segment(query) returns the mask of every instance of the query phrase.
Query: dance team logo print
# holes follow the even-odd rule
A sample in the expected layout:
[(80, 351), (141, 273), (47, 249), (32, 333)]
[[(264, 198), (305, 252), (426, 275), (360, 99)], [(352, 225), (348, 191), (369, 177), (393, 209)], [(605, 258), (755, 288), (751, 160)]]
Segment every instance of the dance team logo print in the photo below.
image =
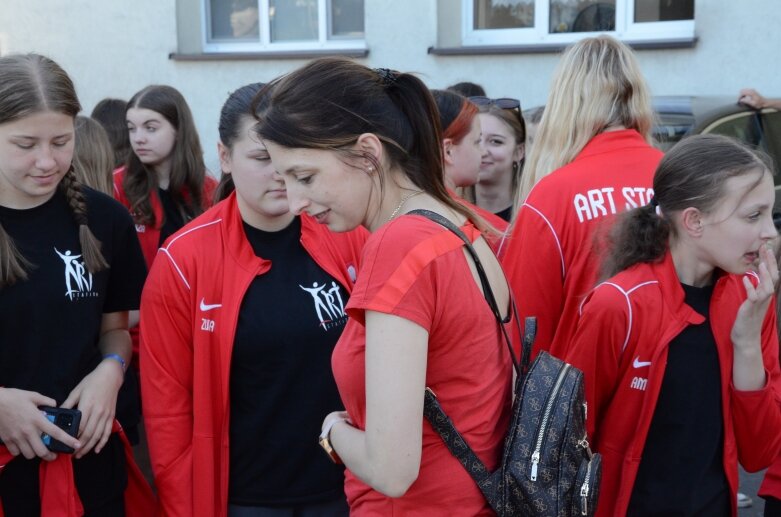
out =
[(64, 275), (66, 291), (65, 294), (71, 301), (82, 298), (97, 297), (98, 293), (92, 291), (93, 282), (93, 278), (91, 273), (87, 271), (83, 261), (80, 261), (81, 255), (72, 255), (72, 251), (66, 250), (63, 254), (55, 248), (53, 248), (64, 264)]
[(317, 282), (314, 282), (311, 288), (306, 287), (299, 285), (300, 288), (307, 292), (312, 296), (317, 316), (320, 321), (320, 326), (327, 330), (335, 327), (344, 325), (347, 318), (344, 308), (343, 298), (342, 298), (339, 285), (335, 281), (331, 281), (331, 289), (326, 290), (326, 284), (321, 285)]

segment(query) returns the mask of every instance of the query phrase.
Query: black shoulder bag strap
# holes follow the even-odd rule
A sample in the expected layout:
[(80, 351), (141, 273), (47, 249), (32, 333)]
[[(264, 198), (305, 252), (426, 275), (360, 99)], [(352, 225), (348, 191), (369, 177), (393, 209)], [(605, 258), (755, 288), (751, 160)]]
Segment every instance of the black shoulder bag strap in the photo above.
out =
[[(536, 318), (526, 318), (523, 336), (522, 356), (520, 362), (516, 358), (514, 350), (488, 279), (481, 262), (468, 237), (455, 225), (449, 220), (437, 213), (422, 209), (408, 212), (407, 215), (421, 215), (445, 227), (461, 239), (473, 260), (487, 301), (503, 334), (508, 347), (513, 365), (519, 378), (527, 373), (530, 360), (532, 344), (536, 333)], [(491, 474), (456, 429), (452, 421), (443, 410), (432, 390), (426, 387), (424, 403), (424, 415), (434, 430), (438, 433), (449, 450), (459, 461), (483, 491), (488, 490), (489, 476)], [(519, 324), (516, 306), (511, 296), (511, 303), (516, 325)]]

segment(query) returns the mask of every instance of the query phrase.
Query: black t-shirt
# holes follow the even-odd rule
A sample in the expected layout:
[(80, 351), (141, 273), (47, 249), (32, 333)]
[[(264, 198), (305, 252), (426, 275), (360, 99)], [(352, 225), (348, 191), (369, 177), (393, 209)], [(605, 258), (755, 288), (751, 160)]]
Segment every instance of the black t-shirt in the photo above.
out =
[(163, 219), (160, 231), (160, 235), (159, 246), (162, 246), (166, 239), (184, 226), (185, 221), (170, 193), (167, 189), (158, 188), (158, 194), (163, 210)]
[(725, 517), (731, 515), (731, 504), (729, 490), (723, 464), (723, 444), (724, 434), (720, 371), (717, 347), (709, 321), (709, 307), (713, 286), (699, 288), (683, 285), (686, 303), (707, 319), (703, 324), (687, 326), (669, 345), (668, 358), (660, 394), (644, 448), (627, 515), (632, 517), (645, 516), (690, 516)]
[(343, 494), (343, 468), (332, 463), (317, 445), (322, 420), (329, 412), (343, 408), (331, 370), (331, 354), (347, 320), (344, 308), (347, 302), (347, 291), (318, 265), (300, 244), (301, 228), (300, 218), (296, 218), (287, 228), (278, 232), (264, 232), (245, 224), (245, 232), (256, 254), (271, 261), (270, 271), (254, 279), (243, 300), (239, 314), (232, 359), (230, 381), (230, 457), (229, 500), (231, 504), (250, 506), (285, 506), (333, 500)]
[(495, 214), (495, 215), (508, 222), (510, 222), (512, 214), (512, 205), (507, 208), (496, 213)]
[[(94, 274), (88, 272), (84, 264), (78, 237), (78, 229), (64, 195), (58, 190), (49, 201), (33, 209), (19, 210), (0, 207), (0, 223), (24, 257), (34, 266), (28, 270), (28, 280), (0, 289), (0, 386), (36, 391), (52, 398), (60, 405), (76, 385), (100, 363), (101, 355), (98, 346), (102, 314), (138, 308), (146, 270), (132, 220), (126, 209), (110, 197), (84, 187), (90, 229), (102, 245), (101, 250), (110, 267)], [(37, 461), (15, 459), (6, 469), (0, 480), (0, 486), (5, 488), (22, 477), (12, 475), (12, 469), (22, 469), (34, 473), (35, 491), (37, 483)], [(78, 478), (84, 478), (81, 466), (89, 463), (98, 477), (111, 478), (111, 454), (96, 455), (95, 461), (74, 463)], [(91, 500), (90, 494), (81, 494), (83, 499)], [(122, 483), (121, 473), (113, 478)], [(106, 494), (93, 494), (99, 498)]]

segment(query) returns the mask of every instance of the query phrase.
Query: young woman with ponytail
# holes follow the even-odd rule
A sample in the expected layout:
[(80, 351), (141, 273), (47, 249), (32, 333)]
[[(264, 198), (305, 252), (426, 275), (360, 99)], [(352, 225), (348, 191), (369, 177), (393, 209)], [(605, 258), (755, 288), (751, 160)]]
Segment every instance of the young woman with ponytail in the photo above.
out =
[(319, 59), (275, 82), (259, 133), (276, 168), (285, 179), (291, 211), (307, 213), (336, 232), (363, 226), (371, 231), (356, 283), (346, 310), (350, 318), (332, 356), (332, 365), (345, 411), (335, 411), (324, 418), (321, 440), (333, 459), (347, 465), (345, 489), (352, 515), (488, 515), (493, 514), (473, 480), (423, 418), (423, 393), (427, 386), (432, 389), (465, 438), (490, 469), (497, 466), (508, 421), (511, 392), (511, 365), (507, 349), (460, 239), (436, 222), (407, 212), (418, 209), (434, 211), (458, 226), (472, 239), (503, 314), (509, 314), (509, 290), (498, 262), (481, 233), (484, 222), (448, 194), (443, 178), (440, 124), (435, 102), (425, 85), (413, 75), (382, 69), (372, 70), (345, 59)]
[(689, 137), (669, 151), (658, 166), (653, 181), (653, 201), (620, 217), (613, 228), (610, 254), (604, 264), (605, 281), (597, 285), (581, 304), (580, 317), (566, 360), (584, 371), (592, 447), (603, 455), (603, 471), (598, 516), (688, 515), (735, 516), (739, 461), (750, 472), (768, 467), (781, 449), (781, 377), (775, 309), (771, 305), (779, 273), (770, 242), (777, 236), (773, 221), (774, 187), (769, 165), (762, 157), (736, 141), (715, 134)]
[[(54, 515), (126, 515), (149, 515), (151, 492), (133, 463), (128, 444), (114, 418), (118, 395), (132, 353), (128, 329), (128, 310), (137, 309), (145, 273), (142, 255), (128, 213), (111, 198), (79, 184), (72, 165), (74, 146), (74, 119), (81, 108), (70, 78), (56, 63), (42, 56), (31, 54), (0, 57), (0, 198), (0, 441), (0, 516)], [(83, 416), (75, 439), (48, 421), (38, 406), (53, 406), (78, 409)], [(49, 452), (41, 437), (44, 433), (77, 450), (74, 455)]]

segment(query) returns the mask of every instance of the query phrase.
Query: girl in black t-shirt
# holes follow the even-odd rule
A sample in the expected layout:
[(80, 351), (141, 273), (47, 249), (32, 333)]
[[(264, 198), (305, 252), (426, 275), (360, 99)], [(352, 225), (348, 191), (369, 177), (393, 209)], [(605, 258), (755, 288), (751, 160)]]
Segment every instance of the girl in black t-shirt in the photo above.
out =
[[(71, 504), (83, 506), (85, 515), (125, 515), (126, 488), (139, 480), (136, 468), (128, 478), (126, 448), (114, 422), (117, 397), (130, 356), (130, 338), (127, 328), (128, 310), (137, 308), (145, 271), (131, 220), (123, 209), (109, 197), (82, 186), (75, 177), (72, 161), (74, 146), (74, 119), (81, 108), (71, 80), (56, 63), (42, 56), (31, 54), (0, 57), (0, 184), (0, 441), (0, 504), (6, 517), (36, 515)], [(47, 420), (39, 406), (75, 408), (81, 412), (81, 422), (75, 439)], [(76, 450), (73, 456), (52, 453), (41, 440), (44, 433)], [(137, 515), (149, 510), (151, 494), (147, 486), (145, 492), (132, 492)], [(46, 480), (45, 490), (39, 487), (39, 477)]]
[(218, 148), (223, 175), (217, 204), (174, 235), (159, 252), (144, 290), (141, 317), (141, 372), (145, 425), (160, 504), (165, 515), (220, 516), (299, 515), (346, 516), (348, 511), (343, 489), (343, 468), (332, 463), (311, 437), (318, 434), (323, 412), (341, 404), (330, 366), (330, 356), (346, 322), (345, 306), (354, 281), (365, 232), (334, 234), (312, 219), (290, 212), (285, 186), (253, 128), (257, 123), (250, 104), (263, 85), (255, 84), (243, 87), (232, 94), (221, 111)]

